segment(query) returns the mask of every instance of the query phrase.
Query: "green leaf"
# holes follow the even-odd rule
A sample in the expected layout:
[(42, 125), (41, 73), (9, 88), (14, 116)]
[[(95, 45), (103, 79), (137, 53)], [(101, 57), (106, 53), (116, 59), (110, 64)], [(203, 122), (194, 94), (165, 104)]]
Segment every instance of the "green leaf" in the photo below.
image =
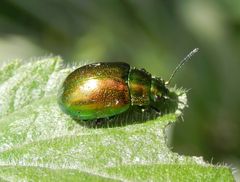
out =
[[(160, 117), (151, 117), (132, 111), (109, 122), (101, 127), (94, 127), (83, 125), (79, 122), (73, 120), (59, 109), (57, 98), (59, 88), (64, 79), (74, 68), (64, 67), (61, 58), (57, 57), (50, 57), (28, 63), (17, 60), (5, 65), (0, 68), (0, 180), (5, 181), (160, 181), (234, 181), (231, 170), (224, 166), (214, 166), (203, 161), (201, 157), (194, 157), (182, 156), (172, 152), (166, 144), (165, 128), (172, 122), (181, 114), (182, 109), (186, 106), (186, 93), (182, 90), (172, 89), (172, 93), (176, 94), (178, 100), (177, 107), (174, 112), (171, 105), (166, 105), (168, 108), (168, 114), (164, 114)], [(123, 122), (124, 119), (132, 122)], [(111, 125), (117, 122), (117, 125)]]

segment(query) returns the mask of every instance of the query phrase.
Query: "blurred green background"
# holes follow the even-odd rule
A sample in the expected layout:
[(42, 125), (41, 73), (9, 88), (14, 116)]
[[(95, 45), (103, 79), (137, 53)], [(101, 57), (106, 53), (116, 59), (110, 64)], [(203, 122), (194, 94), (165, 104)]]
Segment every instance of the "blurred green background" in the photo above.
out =
[(59, 55), (68, 63), (73, 63), (83, 61), (124, 61), (139, 68), (144, 68), (154, 75), (167, 79), (177, 64), (195, 47), (199, 47), (200, 51), (177, 75), (171, 85), (177, 84), (178, 87), (191, 88), (188, 95), (189, 103), (189, 108), (185, 110), (184, 121), (175, 124), (171, 145), (176, 152), (189, 155), (204, 156), (205, 159), (214, 163), (226, 163), (232, 166), (240, 166), (240, 85), (240, 0), (217, 0), (213, 1), (201, 0), (183, 1), (175, 0), (151, 0), (147, 1), (139, 0), (98, 0), (86, 1), (70, 0), (66, 1), (52, 0), (20, 0), (0, 0), (0, 64), (15, 58), (29, 59), (40, 56)]

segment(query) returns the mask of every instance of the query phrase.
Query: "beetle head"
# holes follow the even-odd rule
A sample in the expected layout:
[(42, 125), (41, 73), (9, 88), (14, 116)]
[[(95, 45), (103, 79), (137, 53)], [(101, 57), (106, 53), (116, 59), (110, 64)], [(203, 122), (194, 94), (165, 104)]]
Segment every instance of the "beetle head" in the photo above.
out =
[(151, 101), (154, 102), (158, 102), (163, 98), (167, 96), (169, 91), (166, 86), (164, 80), (163, 80), (160, 78), (153, 77), (151, 81)]

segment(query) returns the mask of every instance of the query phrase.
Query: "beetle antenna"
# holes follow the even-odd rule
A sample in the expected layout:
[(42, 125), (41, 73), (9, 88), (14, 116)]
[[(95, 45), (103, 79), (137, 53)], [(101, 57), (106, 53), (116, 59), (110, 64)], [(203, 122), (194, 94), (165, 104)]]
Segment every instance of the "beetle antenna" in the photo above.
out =
[(172, 73), (168, 81), (165, 82), (166, 86), (167, 85), (171, 82), (172, 79), (175, 75), (178, 70), (189, 60), (190, 60), (193, 55), (199, 51), (199, 48), (196, 48), (193, 50), (182, 60), (181, 61), (177, 66), (173, 72)]

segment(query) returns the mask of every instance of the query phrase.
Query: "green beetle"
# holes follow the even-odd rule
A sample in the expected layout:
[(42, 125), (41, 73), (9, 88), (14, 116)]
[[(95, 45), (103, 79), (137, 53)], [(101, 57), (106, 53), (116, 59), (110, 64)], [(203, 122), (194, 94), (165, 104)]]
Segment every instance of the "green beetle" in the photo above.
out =
[(188, 56), (184, 58), (174, 71), (168, 82), (166, 82), (160, 78), (154, 77), (143, 69), (132, 68), (129, 64), (121, 62), (110, 62), (108, 63), (104, 62), (91, 64), (80, 67), (68, 75), (61, 88), (59, 98), (59, 102), (61, 109), (75, 119), (86, 120), (92, 120), (114, 116), (126, 111), (133, 106), (139, 106), (143, 108), (152, 108), (159, 112), (161, 103), (168, 98), (169, 90), (167, 86), (176, 72), (198, 49), (194, 49)]

